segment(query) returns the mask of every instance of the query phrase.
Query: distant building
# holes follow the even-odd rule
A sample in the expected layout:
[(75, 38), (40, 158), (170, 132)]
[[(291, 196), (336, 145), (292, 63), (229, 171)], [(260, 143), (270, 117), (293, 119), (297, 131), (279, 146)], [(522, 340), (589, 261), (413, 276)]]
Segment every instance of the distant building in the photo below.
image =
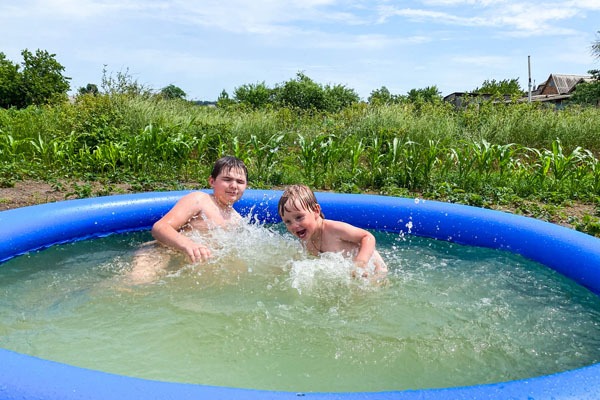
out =
[[(551, 74), (546, 81), (538, 85), (536, 89), (532, 91), (531, 101), (538, 102), (544, 102), (553, 103), (557, 108), (561, 108), (564, 102), (570, 98), (578, 84), (584, 82), (593, 82), (592, 76), (588, 75)], [(528, 101), (528, 97), (520, 100), (523, 101)]]
[(573, 90), (575, 89), (576, 85), (582, 82), (591, 82), (593, 78), (589, 75), (575, 75), (555, 74), (551, 74), (548, 79), (537, 87), (532, 93), (532, 95), (540, 96), (543, 95), (561, 95), (572, 94)]
[[(532, 91), (531, 102), (542, 102), (554, 104), (558, 108), (562, 108), (565, 101), (569, 99), (578, 84), (584, 82), (593, 82), (592, 75), (551, 74), (546, 81), (538, 85), (536, 89)], [(465, 107), (467, 104), (480, 103), (491, 99), (498, 102), (498, 99), (489, 94), (484, 94), (468, 92), (455, 92), (444, 97), (444, 101), (452, 103), (457, 108)], [(522, 102), (528, 102), (529, 96), (518, 99)], [(511, 97), (504, 95), (504, 101), (507, 102), (511, 101)]]

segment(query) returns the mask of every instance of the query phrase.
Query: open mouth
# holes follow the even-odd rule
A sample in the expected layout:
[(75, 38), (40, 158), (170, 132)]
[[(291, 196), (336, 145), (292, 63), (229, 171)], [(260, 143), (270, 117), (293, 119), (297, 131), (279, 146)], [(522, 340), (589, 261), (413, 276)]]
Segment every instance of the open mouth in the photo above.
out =
[(305, 238), (306, 234), (307, 234), (307, 230), (306, 229), (303, 229), (296, 231), (296, 236), (300, 238), (301, 239)]

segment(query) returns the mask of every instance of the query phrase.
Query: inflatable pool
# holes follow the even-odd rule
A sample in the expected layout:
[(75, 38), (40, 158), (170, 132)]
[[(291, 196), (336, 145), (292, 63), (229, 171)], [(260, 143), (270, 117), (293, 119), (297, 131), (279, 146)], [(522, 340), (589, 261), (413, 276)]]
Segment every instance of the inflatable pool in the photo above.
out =
[[(303, 393), (270, 391), (165, 382), (128, 377), (80, 368), (0, 349), (0, 399), (235, 399), (288, 399), (302, 397), (314, 399), (545, 399), (593, 399), (600, 398), (600, 364), (550, 375), (515, 381), (455, 388), (397, 391), (330, 393)], [(369, 229), (406, 233), (464, 244), (494, 248), (517, 253), (552, 268), (596, 293), (600, 293), (600, 240), (579, 232), (541, 221), (506, 213), (447, 203), (384, 196), (317, 193), (318, 200), (327, 212), (327, 218), (342, 220)], [(57, 244), (131, 231), (148, 230), (186, 191), (112, 196), (52, 203), (0, 212), (0, 262), (23, 254)], [(235, 207), (241, 214), (250, 215), (266, 223), (278, 223), (277, 204), (281, 191), (247, 190)]]

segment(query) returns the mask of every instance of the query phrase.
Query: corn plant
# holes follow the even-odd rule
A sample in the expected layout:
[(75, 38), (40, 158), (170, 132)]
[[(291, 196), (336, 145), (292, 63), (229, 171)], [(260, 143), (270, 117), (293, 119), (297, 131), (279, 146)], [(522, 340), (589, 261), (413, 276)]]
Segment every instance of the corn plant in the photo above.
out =
[(372, 187), (376, 187), (376, 182), (380, 176), (382, 176), (384, 173), (382, 166), (382, 162), (385, 156), (385, 155), (381, 150), (381, 142), (379, 136), (373, 136), (370, 144), (366, 146), (366, 151), (367, 166), (370, 173), (368, 176), (368, 186)]
[(244, 161), (244, 163), (248, 164), (249, 158), (249, 154), (250, 152), (245, 143), (242, 143), (238, 136), (235, 136), (232, 140), (231, 148), (232, 150), (233, 155), (243, 161)]
[(38, 134), (37, 139), (33, 139), (29, 141), (33, 155), (34, 158), (40, 160), (43, 164), (47, 165), (47, 163), (51, 161), (52, 157), (52, 144), (47, 143), (42, 137), (41, 134)]
[(305, 178), (312, 183), (315, 177), (317, 164), (318, 160), (316, 144), (316, 140), (307, 140), (302, 134), (298, 134), (297, 140), (297, 144), (300, 150), (299, 159), (301, 167), (302, 166)]
[(563, 180), (573, 173), (577, 164), (582, 160), (582, 149), (578, 146), (568, 155), (564, 154), (560, 140), (556, 139), (552, 144), (552, 152), (546, 151), (552, 162), (552, 170), (555, 180), (559, 182)]
[(535, 157), (533, 162), (529, 167), (532, 171), (533, 178), (531, 183), (539, 188), (543, 188), (548, 176), (550, 170), (552, 165), (552, 153), (546, 150), (542, 150), (535, 148), (526, 148), (527, 152), (533, 154), (534, 158)]
[(273, 134), (264, 142), (259, 139), (256, 135), (251, 135), (249, 144), (251, 155), (251, 159), (256, 162), (257, 178), (265, 182), (269, 182), (269, 178), (272, 171), (276, 164), (275, 158), (279, 149), (281, 143), (285, 136), (284, 134)]
[(420, 159), (419, 144), (409, 139), (402, 144), (400, 151), (400, 158), (399, 162), (403, 173), (402, 178), (403, 182), (403, 186), (414, 189), (418, 186), (421, 161)]
[(495, 150), (496, 158), (495, 156), (496, 165), (500, 178), (504, 176), (506, 172), (512, 169), (516, 164), (517, 159), (516, 157), (517, 151), (520, 149), (513, 143), (502, 145), (496, 145)]
[(597, 158), (588, 150), (586, 150), (587, 156), (588, 167), (590, 172), (592, 185), (592, 190), (595, 195), (600, 195), (600, 164)]
[(144, 128), (140, 134), (134, 137), (132, 144), (134, 153), (145, 155), (144, 164), (151, 165), (152, 161), (158, 160), (163, 161), (173, 162), (186, 159), (189, 155), (193, 147), (192, 138), (186, 138), (179, 132), (173, 133), (166, 129), (150, 124)]
[(469, 149), (472, 154), (472, 158), (474, 162), (474, 169), (482, 176), (486, 178), (492, 173), (493, 169), (494, 162), (496, 159), (496, 147), (492, 145), (488, 142), (485, 139), (480, 142), (473, 142), (469, 144), (470, 149)]
[(441, 156), (444, 150), (440, 145), (440, 141), (431, 139), (427, 141), (427, 145), (423, 151), (420, 158), (420, 164), (419, 162), (422, 178), (423, 183), (426, 187), (430, 182), (432, 173), (435, 167), (439, 164)]
[(96, 167), (101, 171), (108, 169), (113, 173), (117, 173), (117, 168), (121, 161), (124, 151), (124, 149), (122, 145), (118, 143), (104, 143), (106, 144), (101, 144), (96, 147), (91, 155), (91, 159), (95, 162)]
[(350, 172), (353, 176), (356, 174), (361, 161), (362, 156), (365, 151), (365, 147), (362, 138), (359, 141), (350, 146), (349, 150), (350, 158)]
[(322, 134), (317, 137), (318, 145), (318, 156), (324, 177), (333, 172), (335, 167), (339, 165), (340, 159), (343, 153), (342, 148), (338, 139), (334, 134)]
[(15, 158), (24, 156), (23, 155), (20, 150), (21, 143), (24, 141), (19, 140), (15, 140), (11, 134), (5, 134), (0, 129), (0, 159), (7, 161), (14, 161)]
[(451, 148), (449, 151), (449, 159), (456, 169), (458, 181), (464, 183), (465, 183), (471, 174), (474, 168), (476, 160), (476, 156), (472, 153), (472, 147), (465, 143), (464, 143), (458, 148)]

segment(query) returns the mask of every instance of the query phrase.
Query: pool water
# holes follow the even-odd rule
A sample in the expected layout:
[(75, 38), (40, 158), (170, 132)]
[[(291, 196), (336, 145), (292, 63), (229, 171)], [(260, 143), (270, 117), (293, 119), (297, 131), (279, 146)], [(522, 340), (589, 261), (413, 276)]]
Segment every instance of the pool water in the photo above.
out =
[(351, 278), (352, 265), (337, 254), (326, 254), (318, 258), (306, 258), (298, 243), (279, 226), (249, 225), (233, 232), (216, 232), (212, 239), (221, 244), (210, 263), (188, 266), (182, 257), (174, 256), (163, 274), (146, 284), (133, 284), (129, 278), (136, 251), (151, 239), (148, 231), (125, 234), (61, 245), (12, 259), (0, 266), (0, 347), (90, 369), (157, 380), (270, 390), (336, 392), (399, 390), (473, 385), (546, 375), (600, 362), (600, 303), (596, 295), (546, 267), (507, 252), (376, 231), (379, 250), (391, 270), (383, 282)]

